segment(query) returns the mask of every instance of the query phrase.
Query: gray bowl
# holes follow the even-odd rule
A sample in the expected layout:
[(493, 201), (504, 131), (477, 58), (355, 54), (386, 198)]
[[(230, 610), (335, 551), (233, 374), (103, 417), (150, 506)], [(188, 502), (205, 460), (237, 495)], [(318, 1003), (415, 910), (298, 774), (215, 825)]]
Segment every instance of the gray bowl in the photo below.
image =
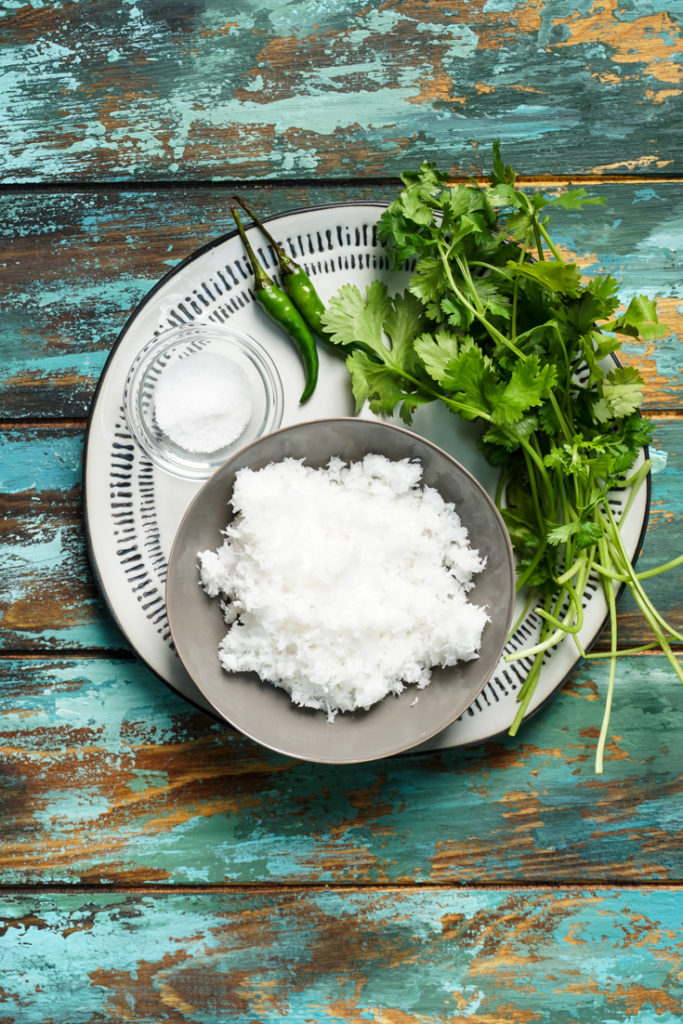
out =
[[(473, 476), (443, 450), (408, 430), (374, 420), (342, 418), (301, 423), (269, 434), (240, 450), (216, 471), (196, 495), (178, 529), (169, 561), (166, 590), (167, 610), (175, 648), (190, 676), (221, 718), (266, 748), (303, 760), (327, 763), (356, 763), (394, 755), (421, 744), (456, 720), (477, 697), (499, 663), (511, 622), (515, 599), (515, 573), (512, 549), (506, 527), (491, 498)], [(227, 630), (217, 600), (208, 598), (199, 585), (197, 552), (218, 547), (233, 509), (229, 506), (235, 475), (243, 467), (257, 469), (286, 457), (303, 458), (313, 467), (324, 467), (332, 456), (356, 462), (372, 451), (394, 460), (407, 458), (419, 460), (423, 468), (422, 484), (437, 489), (445, 501), (452, 502), (469, 533), (470, 544), (487, 555), (487, 566), (477, 577), (470, 599), (486, 607), (491, 620), (484, 628), (479, 659), (434, 671), (429, 685), (420, 691), (408, 686), (399, 697), (390, 696), (367, 710), (339, 714), (331, 724), (324, 712), (294, 706), (287, 693), (249, 673), (226, 673), (219, 664), (217, 648)]]

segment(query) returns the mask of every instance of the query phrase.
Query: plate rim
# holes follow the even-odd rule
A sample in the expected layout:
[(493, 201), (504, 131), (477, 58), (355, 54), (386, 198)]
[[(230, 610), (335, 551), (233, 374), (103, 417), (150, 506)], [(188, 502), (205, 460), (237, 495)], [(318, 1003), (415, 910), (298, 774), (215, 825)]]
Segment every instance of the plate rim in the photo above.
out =
[[(87, 560), (99, 593), (112, 619), (134, 656), (177, 697), (231, 730), (239, 731), (216, 712), (213, 706), (201, 704), (192, 697), (182, 693), (153, 666), (134, 644), (116, 609), (106, 586), (96, 558), (92, 536), (90, 506), (88, 498), (87, 479), (92, 428), (96, 407), (106, 384), (109, 371), (129, 329), (142, 311), (159, 291), (196, 261), (220, 246), (238, 237), (239, 233), (236, 228), (209, 240), (189, 253), (177, 264), (164, 273), (133, 306), (120, 329), (103, 365), (90, 403), (84, 435), (81, 474), (82, 503)], [(386, 209), (390, 201), (380, 200), (358, 200), (354, 201), (339, 201), (289, 208), (260, 218), (263, 223), (334, 209), (356, 210), (360, 208)], [(418, 747), (391, 756), (412, 756), (480, 745), (506, 735), (509, 727), (505, 726), (483, 738), (423, 750)], [(650, 469), (645, 478), (645, 506), (632, 561), (635, 566), (641, 553), (649, 523), (652, 491), (652, 474)], [(524, 721), (528, 722), (548, 705), (576, 671), (583, 659), (579, 654), (547, 696), (525, 715)], [(592, 650), (610, 617), (606, 614), (586, 647), (587, 653)], [(616, 601), (620, 599), (625, 589), (623, 581), (616, 592)], [(617, 365), (622, 365), (616, 353), (609, 354)], [(649, 445), (642, 448), (646, 460), (649, 456)]]

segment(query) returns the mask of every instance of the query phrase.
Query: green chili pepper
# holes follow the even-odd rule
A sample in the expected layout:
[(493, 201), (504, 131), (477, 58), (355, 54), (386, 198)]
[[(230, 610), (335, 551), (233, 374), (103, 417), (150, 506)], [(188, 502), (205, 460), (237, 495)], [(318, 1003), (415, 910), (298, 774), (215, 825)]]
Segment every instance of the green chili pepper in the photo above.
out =
[(310, 328), (324, 338), (328, 334), (322, 320), (325, 307), (306, 271), (291, 257), (284, 251), (257, 216), (253, 212), (242, 198), (234, 195), (234, 198), (252, 219), (272, 247), (278, 260), (284, 286), (287, 292)]
[(315, 339), (303, 317), (290, 297), (275, 284), (259, 262), (242, 226), (237, 209), (231, 206), (231, 212), (234, 218), (255, 277), (254, 290), (255, 299), (268, 316), (280, 326), (297, 347), (303, 363), (306, 379), (304, 390), (300, 398), (300, 403), (306, 402), (314, 391), (318, 376), (319, 362)]

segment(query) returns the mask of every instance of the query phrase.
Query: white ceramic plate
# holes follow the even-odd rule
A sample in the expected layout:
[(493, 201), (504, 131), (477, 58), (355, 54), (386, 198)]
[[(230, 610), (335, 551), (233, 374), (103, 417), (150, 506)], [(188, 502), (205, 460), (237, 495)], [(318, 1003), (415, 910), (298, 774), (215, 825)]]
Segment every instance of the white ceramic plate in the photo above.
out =
[[(86, 527), (92, 565), (104, 596), (122, 632), (143, 661), (176, 692), (211, 714), (212, 710), (183, 667), (172, 646), (164, 598), (167, 563), (177, 526), (201, 483), (173, 478), (156, 469), (134, 442), (125, 424), (122, 401), (126, 373), (135, 356), (154, 334), (175, 325), (197, 321), (232, 324), (261, 341), (273, 357), (283, 381), (285, 397), (282, 425), (353, 414), (350, 380), (342, 358), (321, 348), (319, 383), (308, 404), (299, 406), (303, 372), (295, 349), (255, 304), (250, 287), (252, 278), (238, 235), (223, 236), (192, 254), (153, 288), (129, 318), (107, 361), (91, 408), (84, 461), (84, 491)], [(409, 276), (391, 271), (376, 237), (376, 226), (383, 204), (337, 204), (294, 212), (269, 219), (269, 230), (306, 268), (325, 302), (347, 281), (363, 288), (374, 278), (384, 279), (392, 291), (405, 287)], [(499, 668), (476, 700), (458, 720), (427, 743), (429, 749), (477, 743), (507, 730), (515, 717), (517, 693), (531, 664), (526, 658)], [(476, 429), (460, 421), (439, 404), (418, 409), (412, 429), (456, 457), (493, 495), (497, 473), (483, 460), (476, 447)], [(527, 714), (532, 714), (561, 686), (579, 659), (569, 637), (545, 656), (542, 673)], [(649, 507), (649, 480), (634, 502), (621, 529), (630, 555), (636, 557), (645, 530)], [(602, 627), (608, 609), (601, 589), (595, 580), (586, 591), (582, 646), (588, 650)], [(538, 635), (540, 620), (532, 611), (509, 641), (509, 651), (530, 645)], [(248, 232), (263, 263), (275, 275), (276, 261), (254, 228)], [(618, 517), (626, 503), (627, 492), (616, 490), (610, 503)]]

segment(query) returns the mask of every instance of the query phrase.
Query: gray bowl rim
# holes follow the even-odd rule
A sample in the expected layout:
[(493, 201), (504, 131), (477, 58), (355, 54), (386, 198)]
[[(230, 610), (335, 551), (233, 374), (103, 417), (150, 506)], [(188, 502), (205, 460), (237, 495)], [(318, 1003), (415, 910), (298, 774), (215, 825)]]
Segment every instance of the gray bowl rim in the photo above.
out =
[[(452, 455), (432, 441), (406, 427), (380, 419), (368, 419), (357, 416), (320, 418), (293, 423), (263, 435), (232, 453), (202, 484), (185, 511), (177, 528), (168, 561), (165, 597), (171, 638), (176, 654), (220, 721), (264, 748), (282, 756), (305, 762), (334, 765), (366, 763), (412, 751), (437, 735), (455, 721), (480, 694), (493, 674), (502, 656), (514, 614), (516, 577), (514, 552), (507, 528), (500, 512), (491, 496), (476, 477)], [(183, 659), (174, 620), (172, 588), (174, 568), (179, 556), (180, 540), (205, 492), (214, 485), (216, 478), (225, 474), (231, 464), (246, 453), (282, 435), (295, 433), (320, 425), (330, 426), (335, 424), (350, 425), (373, 429), (381, 428), (394, 433), (403, 434), (446, 460), (478, 491), (497, 523), (504, 543), (511, 595), (507, 608), (504, 637), (498, 648), (492, 669), (469, 694), (467, 705), (456, 710), (452, 716), (408, 745), (401, 743), (392, 748), (359, 757), (338, 757), (302, 755), (286, 745), (264, 742), (256, 730), (247, 729), (231, 720), (217, 705), (201, 682), (191, 671)], [(294, 708), (288, 694), (271, 684), (265, 683), (277, 694), (284, 695)], [(344, 715), (368, 713), (362, 710)], [(408, 687), (403, 693), (412, 692), (414, 688)], [(428, 688), (417, 693), (424, 694)]]

